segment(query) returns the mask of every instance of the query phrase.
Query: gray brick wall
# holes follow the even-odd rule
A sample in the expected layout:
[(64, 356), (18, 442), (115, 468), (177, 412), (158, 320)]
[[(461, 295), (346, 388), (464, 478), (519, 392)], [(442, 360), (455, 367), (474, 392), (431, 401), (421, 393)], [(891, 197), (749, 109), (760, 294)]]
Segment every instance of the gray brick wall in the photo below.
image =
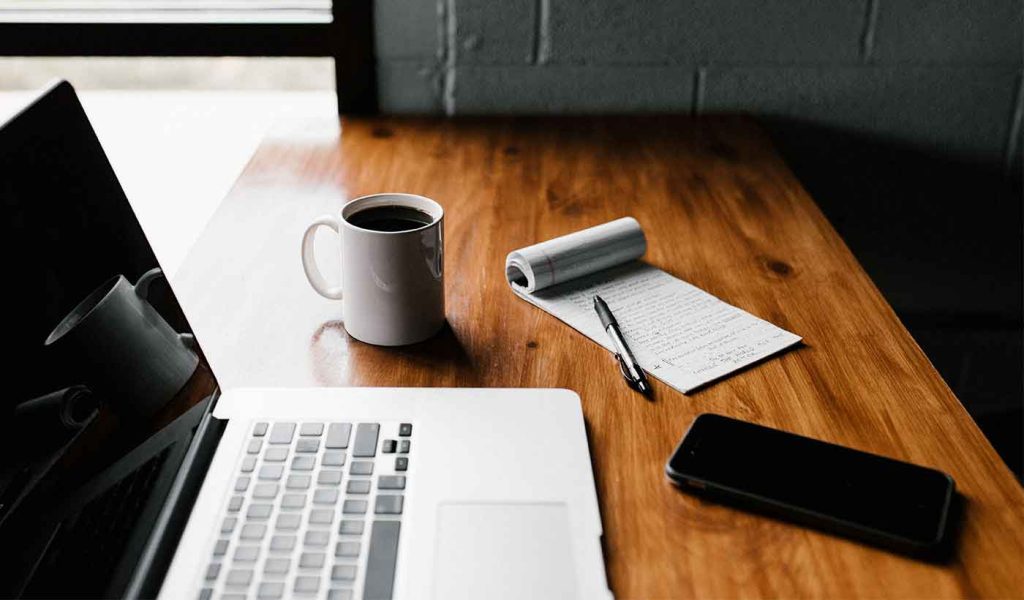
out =
[(907, 143), (1018, 170), (1020, 160), (1024, 67), (1024, 0), (642, 0), (374, 0), (381, 104), (384, 111), (399, 113), (584, 113), (741, 111), (800, 120)]
[(1012, 67), (852, 66), (831, 65), (807, 67), (708, 67), (701, 102), (704, 111), (739, 111), (753, 109), (765, 115), (789, 117), (869, 135), (883, 141), (913, 141), (917, 145), (939, 149), (945, 154), (973, 157), (988, 163), (1002, 164), (1018, 90), (1018, 71)]

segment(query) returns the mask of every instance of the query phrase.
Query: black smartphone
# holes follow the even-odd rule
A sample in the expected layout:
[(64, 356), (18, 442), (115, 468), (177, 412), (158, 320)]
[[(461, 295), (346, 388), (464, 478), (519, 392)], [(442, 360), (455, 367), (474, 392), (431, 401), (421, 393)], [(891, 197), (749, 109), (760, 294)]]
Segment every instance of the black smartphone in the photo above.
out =
[(938, 558), (946, 547), (951, 511), (955, 496), (955, 484), (949, 474), (715, 414), (698, 415), (667, 464), (665, 473), (680, 488), (731, 504), (811, 526), (909, 554)]

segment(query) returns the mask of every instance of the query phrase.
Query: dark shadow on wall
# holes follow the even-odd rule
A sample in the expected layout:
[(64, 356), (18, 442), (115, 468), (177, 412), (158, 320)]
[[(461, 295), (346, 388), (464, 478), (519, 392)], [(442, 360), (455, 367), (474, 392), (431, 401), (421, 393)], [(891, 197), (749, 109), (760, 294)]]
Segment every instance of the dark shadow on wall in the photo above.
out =
[(1022, 281), (1024, 277), (1024, 231), (1020, 172), (1005, 173), (1002, 165), (983, 165), (941, 156), (931, 151), (789, 119), (763, 118), (782, 154), (939, 371), (1014, 473), (1021, 479), (1024, 460), (1024, 380), (1022, 376)]

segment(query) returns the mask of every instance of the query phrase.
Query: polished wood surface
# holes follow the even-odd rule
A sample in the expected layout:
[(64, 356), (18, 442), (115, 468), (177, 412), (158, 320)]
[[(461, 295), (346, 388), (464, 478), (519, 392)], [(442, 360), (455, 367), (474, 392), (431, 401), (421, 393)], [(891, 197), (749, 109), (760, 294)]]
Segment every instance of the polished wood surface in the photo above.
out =
[[(340, 137), (336, 123), (285, 123), (267, 138), (184, 263), (173, 283), (222, 386), (478, 386), (570, 388), (582, 396), (606, 537), (609, 583), (619, 598), (844, 597), (1019, 597), (1024, 595), (1024, 492), (757, 125), (743, 117), (651, 119), (345, 120)], [(504, 257), (510, 250), (625, 215), (637, 217), (649, 239), (648, 262), (803, 337), (805, 344), (685, 397), (656, 381), (654, 403), (626, 389), (609, 353), (567, 326), (512, 294), (503, 276)], [(939, 469), (953, 475), (965, 499), (962, 531), (951, 563), (931, 564), (699, 500), (666, 484), (662, 466), (692, 419), (701, 412), (715, 412)], [(429, 342), (400, 349), (375, 348), (349, 338), (342, 327), (339, 304), (317, 296), (305, 281), (299, 258), (299, 242), (307, 222), (357, 196), (383, 191), (409, 191), (437, 199), (446, 209), (446, 283), (448, 328)], [(322, 234), (322, 256), (338, 246)], [(338, 267), (324, 259), (326, 273)]]

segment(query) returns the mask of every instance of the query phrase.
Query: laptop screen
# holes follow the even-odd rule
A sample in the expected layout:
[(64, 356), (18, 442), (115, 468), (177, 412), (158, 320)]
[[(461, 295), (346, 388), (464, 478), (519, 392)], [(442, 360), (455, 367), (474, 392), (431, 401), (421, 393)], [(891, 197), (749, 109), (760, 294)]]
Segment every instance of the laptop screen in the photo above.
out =
[(131, 574), (122, 556), (147, 537), (144, 528), (156, 515), (149, 497), (158, 486), (166, 487), (217, 385), (178, 303), (71, 86), (62, 81), (0, 128), (0, 204), (4, 212), (0, 233), (4, 266), (5, 392), (0, 399), (0, 546), (11, 559), (0, 577), (0, 595), (79, 596), (116, 594), (113, 581)]

